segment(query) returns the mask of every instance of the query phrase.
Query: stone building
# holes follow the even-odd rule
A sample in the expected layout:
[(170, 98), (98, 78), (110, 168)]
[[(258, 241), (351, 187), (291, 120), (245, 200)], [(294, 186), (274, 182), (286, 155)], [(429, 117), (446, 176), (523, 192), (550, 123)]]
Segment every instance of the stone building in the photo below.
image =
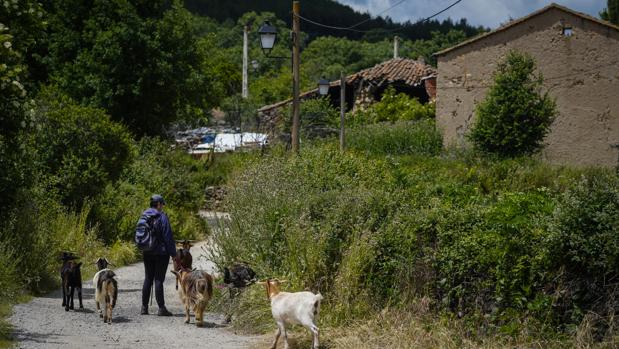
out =
[(555, 4), (552, 4), (525, 17), (512, 21), (493, 31), (481, 35), (435, 54), (438, 60), (437, 97), (437, 122), (443, 133), (445, 145), (464, 146), (467, 142), (465, 136), (474, 121), (475, 105), (486, 97), (487, 88), (493, 83), (493, 73), (508, 51), (515, 50), (532, 54), (544, 79), (544, 87), (557, 102), (558, 115), (545, 140), (546, 145), (541, 154), (542, 158), (554, 164), (568, 164), (586, 166), (618, 166), (619, 148), (619, 27), (598, 19)]
[[(423, 103), (434, 100), (436, 96), (436, 69), (422, 61), (403, 58), (393, 58), (375, 66), (358, 72), (346, 77), (346, 100), (347, 110), (356, 110), (363, 109), (376, 101), (380, 100), (383, 93), (391, 85), (397, 92), (404, 93), (417, 98)], [(263, 107), (258, 110), (262, 125), (273, 125), (289, 115), (282, 115), (283, 110), (293, 101), (290, 99)], [(340, 80), (331, 82), (329, 92), (330, 100), (335, 107), (340, 108)], [(318, 97), (318, 88), (300, 94), (301, 100), (309, 99)]]

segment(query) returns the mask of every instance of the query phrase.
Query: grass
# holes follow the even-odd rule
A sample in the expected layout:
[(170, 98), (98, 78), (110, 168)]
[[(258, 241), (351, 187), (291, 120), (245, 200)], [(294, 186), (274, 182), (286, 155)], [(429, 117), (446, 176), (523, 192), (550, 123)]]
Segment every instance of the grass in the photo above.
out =
[[(420, 123), (373, 126), (354, 136), (361, 140), (342, 155), (333, 143), (305, 145), (296, 157), (271, 152), (231, 178), (226, 207), (233, 219), (229, 227), (213, 233), (219, 249), (213, 260), (220, 267), (237, 260), (249, 260), (260, 278), (277, 277), (289, 280), (286, 291), (319, 290), (325, 297), (321, 312), (321, 325), (325, 348), (542, 347), (606, 348), (616, 345), (615, 327), (602, 324), (615, 318), (608, 308), (560, 293), (586, 277), (560, 273), (561, 267), (571, 265), (562, 257), (571, 253), (585, 256), (599, 246), (609, 246), (604, 255), (608, 276), (617, 272), (610, 269), (619, 253), (613, 220), (619, 209), (616, 198), (618, 180), (607, 170), (551, 166), (528, 158), (501, 160), (484, 158), (465, 151), (442, 150), (422, 131), (416, 130)], [(221, 310), (232, 313), (234, 330), (246, 333), (269, 333), (266, 344), (276, 330), (263, 289), (253, 286), (231, 302), (223, 296), (213, 303)], [(583, 231), (588, 241), (573, 239), (573, 244), (562, 244), (569, 231)], [(298, 346), (308, 347), (310, 337), (304, 329), (295, 330)], [(575, 219), (589, 209), (597, 214), (592, 222)], [(612, 290), (601, 285), (598, 298), (606, 300)], [(430, 299), (426, 309), (416, 304), (415, 299)], [(586, 314), (597, 311), (600, 315), (597, 321)]]

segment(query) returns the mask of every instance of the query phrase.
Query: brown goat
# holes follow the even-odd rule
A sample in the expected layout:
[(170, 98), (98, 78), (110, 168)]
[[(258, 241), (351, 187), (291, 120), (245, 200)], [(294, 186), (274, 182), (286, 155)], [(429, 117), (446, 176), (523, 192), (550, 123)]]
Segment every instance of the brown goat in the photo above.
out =
[(205, 309), (213, 294), (213, 277), (205, 271), (197, 270), (193, 271), (186, 268), (181, 268), (180, 271), (171, 271), (176, 277), (178, 282), (180, 282), (181, 288), (179, 291), (179, 295), (185, 308), (185, 323), (190, 323), (190, 309), (193, 309), (195, 316), (197, 327), (203, 327), (203, 314)]
[[(193, 245), (192, 244), (193, 241), (187, 240), (183, 240), (180, 244), (176, 244), (181, 246), (177, 250), (177, 258), (173, 259), (173, 267), (176, 272), (178, 272), (183, 268), (191, 270), (192, 268), (192, 256), (190, 250)], [(175, 285), (177, 291), (178, 289), (178, 278)]]

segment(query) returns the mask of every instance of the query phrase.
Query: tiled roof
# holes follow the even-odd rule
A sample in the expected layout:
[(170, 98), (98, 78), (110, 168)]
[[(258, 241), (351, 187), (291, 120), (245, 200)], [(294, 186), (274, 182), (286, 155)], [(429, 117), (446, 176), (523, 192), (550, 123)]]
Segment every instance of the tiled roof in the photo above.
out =
[(528, 15), (512, 21), (492, 31), (484, 33), (453, 46), (435, 53), (434, 56), (440, 56), (452, 51), (468, 45), (472, 43), (508, 29), (524, 22), (534, 17), (547, 12), (552, 9), (557, 9), (605, 26), (619, 31), (619, 27), (609, 22), (601, 20), (583, 13), (581, 13), (555, 3), (551, 3), (551, 4), (539, 10), (533, 12)]
[(375, 85), (380, 85), (387, 83), (401, 82), (410, 85), (414, 86), (422, 83), (422, 79), (430, 75), (436, 74), (436, 70), (431, 66), (419, 61), (403, 58), (395, 58), (379, 64), (371, 68), (366, 69), (351, 75), (347, 77), (347, 84), (354, 83), (360, 80), (372, 81)]
[[(420, 61), (404, 58), (395, 58), (383, 62), (370, 68), (355, 73), (346, 77), (346, 81), (347, 85), (356, 84), (362, 81), (368, 81), (377, 86), (394, 83), (401, 83), (413, 86), (420, 85), (427, 76), (436, 76), (436, 69)], [(288, 99), (274, 104), (265, 106), (258, 110), (262, 112), (277, 108), (290, 103), (293, 99)], [(299, 98), (304, 99), (312, 96), (318, 92), (318, 88), (301, 93)], [(330, 83), (331, 87), (335, 87), (340, 85), (339, 79)]]

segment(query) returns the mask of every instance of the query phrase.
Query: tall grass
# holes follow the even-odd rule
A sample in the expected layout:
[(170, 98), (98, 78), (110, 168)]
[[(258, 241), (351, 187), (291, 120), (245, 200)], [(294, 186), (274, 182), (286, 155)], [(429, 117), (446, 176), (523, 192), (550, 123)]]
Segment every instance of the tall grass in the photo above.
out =
[[(506, 335), (516, 337), (551, 338), (581, 325), (587, 312), (602, 309), (585, 294), (594, 294), (583, 288), (565, 293), (576, 280), (589, 280), (583, 275), (563, 273), (570, 262), (564, 259), (565, 255), (587, 256), (595, 239), (583, 240), (566, 232), (574, 227), (600, 238), (597, 243), (608, 247), (603, 253), (608, 262), (602, 274), (611, 279), (619, 276), (614, 268), (619, 245), (616, 218), (619, 214), (619, 178), (611, 170), (582, 170), (545, 165), (528, 159), (516, 159), (499, 161), (466, 157), (409, 155), (366, 157), (367, 152), (381, 154), (373, 149), (339, 153), (332, 144), (304, 147), (299, 157), (273, 154), (254, 164), (233, 180), (226, 206), (232, 217), (229, 227), (218, 231), (214, 236), (218, 248), (212, 257), (220, 267), (237, 260), (249, 261), (261, 277), (281, 277), (290, 280), (287, 290), (310, 289), (324, 294), (322, 324), (339, 327), (370, 319), (386, 307), (402, 312), (420, 299), (427, 299), (433, 314), (456, 314), (470, 339)], [(262, 328), (267, 303), (255, 290), (242, 295), (231, 308), (237, 310), (234, 322), (238, 325)], [(614, 327), (602, 324), (616, 321), (608, 306), (596, 323), (589, 321), (595, 341), (608, 341), (615, 337)], [(594, 222), (579, 220), (575, 207), (601, 211)], [(596, 293), (616, 307), (612, 292)], [(558, 252), (556, 235), (565, 238), (564, 252)], [(596, 266), (593, 258), (582, 261), (589, 267)], [(613, 285), (603, 285), (595, 283), (609, 292)], [(594, 180), (597, 186), (583, 185)]]
[(417, 121), (398, 121), (394, 123), (383, 123), (368, 125), (360, 125), (355, 127), (348, 131), (347, 140), (348, 148), (363, 152), (370, 155), (436, 155), (440, 153), (442, 146), (442, 138), (436, 127), (433, 119), (424, 119)]

